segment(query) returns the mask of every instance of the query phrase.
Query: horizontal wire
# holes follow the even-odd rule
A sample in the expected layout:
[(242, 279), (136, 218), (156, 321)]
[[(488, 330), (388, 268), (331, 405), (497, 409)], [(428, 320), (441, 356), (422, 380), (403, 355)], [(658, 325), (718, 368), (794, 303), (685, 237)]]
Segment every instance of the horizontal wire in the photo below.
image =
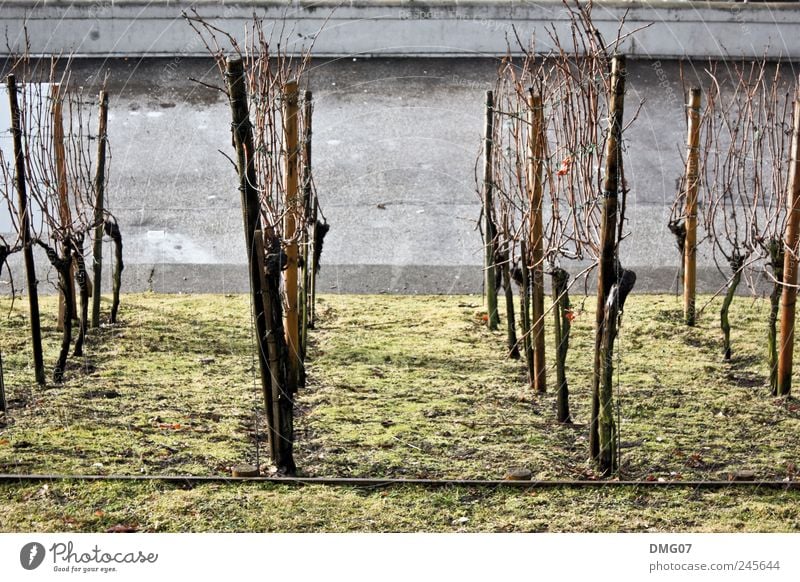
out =
[(412, 486), (429, 488), (456, 487), (538, 488), (565, 488), (634, 487), (715, 489), (734, 488), (755, 488), (762, 487), (768, 489), (800, 490), (800, 481), (762, 480), (657, 481), (635, 480), (548, 480), (446, 479), (316, 477), (244, 477), (177, 475), (114, 475), (0, 474), (0, 483), (11, 483), (69, 481), (111, 482), (118, 481), (158, 482), (184, 484), (251, 482), (290, 485), (320, 485), (354, 487)]

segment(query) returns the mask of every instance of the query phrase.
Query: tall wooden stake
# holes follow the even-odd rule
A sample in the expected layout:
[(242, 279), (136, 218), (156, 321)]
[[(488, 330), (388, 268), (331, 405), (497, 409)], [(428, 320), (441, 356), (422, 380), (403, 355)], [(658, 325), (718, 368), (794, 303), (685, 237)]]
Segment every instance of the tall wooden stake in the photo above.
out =
[(543, 105), (541, 95), (535, 94), (532, 88), (529, 93), (528, 112), (528, 123), (530, 127), (528, 138), (529, 153), (527, 167), (527, 179), (530, 211), (529, 238), (531, 246), (531, 273), (532, 277), (531, 296), (532, 301), (531, 324), (532, 343), (534, 358), (534, 387), (536, 392), (541, 393), (546, 392), (546, 373), (544, 319), (543, 225), (542, 210), (542, 183), (544, 140)]
[[(266, 347), (270, 373), (271, 395), (271, 407), (269, 411), (275, 431), (270, 441), (272, 457), (280, 472), (286, 474), (295, 474), (296, 468), (293, 458), (293, 399), (284, 387), (286, 383), (286, 370), (284, 365), (286, 348), (282, 326), (282, 308), (280, 294), (280, 270), (272, 268), (267, 273), (267, 264), (264, 233), (256, 231), (254, 239), (256, 259), (259, 265), (259, 273), (262, 292), (262, 302), (266, 325)], [(270, 253), (280, 254), (280, 241), (268, 227), (268, 241), (271, 246)]]
[[(55, 84), (51, 88), (53, 127), (53, 138), (54, 158), (56, 169), (56, 178), (59, 203), (59, 212), (62, 225), (67, 225), (72, 222), (70, 204), (69, 206), (64, 139), (62, 101), (59, 85)], [(65, 305), (64, 306), (65, 294), (62, 290), (59, 294), (59, 305), (57, 325), (57, 331), (63, 331), (64, 327)], [(77, 313), (74, 290), (75, 286), (74, 277), (74, 267), (70, 266), (67, 284), (72, 286), (72, 304), (69, 309), (73, 316)], [(68, 257), (72, 253), (67, 249), (62, 250)]]
[(690, 326), (694, 326), (696, 321), (695, 303), (696, 291), (696, 258), (697, 224), (697, 200), (699, 177), (699, 148), (701, 92), (700, 88), (691, 88), (688, 107), (688, 127), (686, 173), (686, 217), (685, 221), (686, 233), (684, 248), (684, 309), (685, 323)]
[(2, 354), (0, 351), (0, 413), (7, 414), (7, 401), (5, 391), (4, 378), (3, 367)]
[(571, 327), (570, 312), (571, 308), (569, 296), (569, 275), (566, 270), (556, 267), (552, 274), (552, 293), (554, 308), (554, 329), (556, 360), (557, 392), (557, 421), (564, 423), (571, 423), (569, 404), (569, 393), (566, 372), (566, 360), (569, 347), (569, 340)]
[(76, 270), (76, 281), (78, 285), (80, 298), (80, 321), (73, 356), (83, 356), (83, 348), (89, 324), (89, 310), (90, 296), (92, 291), (84, 258), (84, 235), (80, 234), (73, 242), (73, 247), (74, 251), (72, 257)]
[[(614, 451), (602, 450), (600, 433), (611, 434), (600, 426), (600, 412), (609, 403), (601, 402), (601, 389), (602, 377), (605, 370), (603, 354), (608, 352), (604, 348), (604, 339), (607, 343), (614, 336), (604, 333), (606, 317), (606, 302), (612, 286), (617, 282), (617, 253), (618, 249), (617, 230), (619, 175), (621, 163), (621, 138), (625, 82), (625, 57), (618, 55), (613, 58), (611, 76), (611, 93), (609, 97), (609, 133), (606, 141), (605, 158), (605, 174), (603, 188), (603, 202), (601, 222), (599, 268), (597, 290), (596, 335), (595, 343), (592, 406), (590, 421), (590, 449), (592, 458), (600, 465), (600, 469), (605, 473), (610, 469), (604, 463), (609, 459), (617, 459)], [(603, 417), (604, 422), (613, 422), (613, 415)]]
[(495, 229), (492, 218), (493, 204), (493, 162), (494, 108), (493, 91), (486, 91), (486, 100), (484, 148), (483, 204), (485, 260), (484, 264), (485, 286), (487, 301), (487, 324), (490, 330), (496, 330), (499, 324), (499, 315), (497, 303), (497, 294), (495, 256)]
[(121, 280), (122, 271), (124, 270), (123, 253), (123, 243), (121, 233), (118, 224), (113, 219), (108, 219), (105, 223), (104, 229), (107, 236), (111, 238), (114, 244), (115, 261), (114, 262), (112, 292), (112, 304), (109, 317), (109, 324), (117, 324), (117, 316), (120, 302)]
[(99, 101), (98, 144), (96, 165), (95, 188), (95, 210), (94, 214), (95, 230), (93, 244), (93, 278), (94, 284), (93, 288), (92, 301), (91, 328), (99, 327), (100, 319), (101, 282), (102, 276), (102, 245), (104, 230), (104, 197), (106, 156), (108, 93), (104, 90), (100, 92)]
[(500, 268), (502, 273), (502, 282), (504, 290), (506, 305), (507, 344), (509, 352), (510, 359), (520, 359), (520, 353), (516, 331), (516, 322), (513, 290), (509, 262), (507, 259)]
[(310, 304), (309, 321), (308, 325), (312, 330), (315, 326), (316, 310), (316, 296), (318, 267), (316, 258), (317, 236), (318, 201), (315, 197), (312, 201), (311, 228), (310, 249), (309, 254), (312, 259), (310, 281)]
[(286, 152), (285, 163), (285, 196), (284, 237), (286, 244), (287, 265), (285, 273), (286, 310), (284, 323), (288, 352), (288, 383), (287, 387), (289, 394), (294, 394), (297, 389), (302, 362), (300, 357), (298, 303), (298, 244), (296, 238), (296, 218), (299, 212), (301, 199), (299, 195), (298, 180), (298, 91), (296, 81), (290, 80), (284, 88), (283, 113), (284, 136)]
[(10, 105), (15, 163), (15, 172), (18, 203), (20, 237), (25, 265), (27, 290), (29, 302), (31, 334), (36, 382), (40, 385), (44, 385), (46, 381), (43, 357), (37, 284), (30, 230), (30, 215), (28, 204), (26, 177), (25, 154), (22, 141), (21, 116), (18, 101), (16, 80), (13, 74), (8, 76), (7, 83)]
[(306, 91), (304, 95), (303, 108), (304, 133), (303, 138), (304, 163), (303, 168), (303, 215), (302, 252), (303, 263), (302, 268), (302, 285), (300, 295), (301, 335), (300, 333), (301, 353), (304, 362), (307, 350), (308, 330), (310, 321), (311, 279), (313, 275), (313, 249), (311, 245), (313, 238), (311, 234), (315, 228), (315, 223), (311, 222), (313, 211), (311, 163), (312, 147), (312, 95), (311, 91)]
[(267, 330), (264, 308), (261, 265), (256, 256), (256, 234), (260, 226), (259, 197), (254, 159), (255, 149), (247, 99), (243, 59), (230, 57), (226, 63), (226, 78), (231, 109), (233, 141), (236, 150), (245, 238), (253, 310), (258, 348), (258, 360), (269, 435), (272, 460), (276, 465), (281, 466), (278, 444), (280, 439), (276, 420), (273, 416), (273, 398), (270, 366), (268, 361)]
[(798, 268), (798, 240), (800, 236), (800, 86), (796, 89), (793, 116), (793, 129), (789, 169), (788, 196), (789, 213), (784, 238), (785, 250), (783, 276), (784, 286), (782, 291), (781, 302), (780, 338), (778, 362), (778, 386), (777, 395), (788, 396), (791, 392), (794, 339), (795, 313), (797, 294)]
[(532, 342), (530, 320), (530, 296), (529, 257), (525, 240), (520, 243), (521, 261), (522, 283), (520, 290), (520, 304), (521, 328), (523, 339), (523, 348), (529, 385), (533, 389), (535, 381), (535, 369)]
[(779, 238), (774, 238), (768, 241), (769, 257), (769, 263), (774, 279), (770, 296), (770, 307), (768, 319), (768, 358), (771, 396), (778, 396), (778, 346), (777, 327), (780, 311), (780, 304), (783, 287), (783, 272), (785, 260), (785, 249), (783, 240)]

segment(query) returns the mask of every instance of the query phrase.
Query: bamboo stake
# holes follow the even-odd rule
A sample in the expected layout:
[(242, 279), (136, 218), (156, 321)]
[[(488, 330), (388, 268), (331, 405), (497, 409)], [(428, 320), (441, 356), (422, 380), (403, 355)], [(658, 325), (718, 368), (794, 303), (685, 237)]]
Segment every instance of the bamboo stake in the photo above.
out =
[(25, 154), (22, 141), (21, 116), (18, 102), (16, 77), (12, 74), (7, 76), (7, 83), (10, 105), (15, 163), (15, 172), (18, 203), (20, 238), (24, 259), (30, 315), (31, 333), (36, 384), (44, 385), (46, 381), (43, 357), (37, 284), (30, 229), (30, 215), (28, 204), (25, 164)]
[[(54, 84), (51, 89), (52, 105), (54, 158), (56, 169), (56, 179), (59, 202), (59, 211), (61, 223), (65, 227), (72, 222), (71, 213), (68, 196), (68, 189), (64, 141), (63, 116), (63, 104), (60, 92), (60, 85)], [(59, 302), (57, 326), (57, 331), (63, 331), (64, 327), (65, 307), (65, 294), (63, 290), (59, 293)], [(73, 316), (77, 313), (77, 307), (75, 303), (75, 294), (74, 267), (71, 264), (66, 285), (72, 285), (72, 304), (69, 309)], [(64, 253), (69, 256), (70, 250), (64, 249)]]
[(102, 245), (104, 230), (104, 200), (107, 130), (108, 95), (106, 91), (102, 90), (99, 97), (98, 145), (97, 154), (95, 184), (95, 211), (94, 215), (95, 227), (93, 246), (93, 278), (91, 327), (96, 329), (100, 324), (100, 311), (102, 268)]
[(689, 326), (694, 326), (696, 321), (695, 301), (696, 297), (696, 258), (697, 224), (697, 199), (699, 179), (699, 149), (701, 90), (697, 88), (691, 88), (688, 109), (688, 127), (686, 173), (686, 218), (685, 222), (686, 232), (684, 247), (684, 311), (685, 323)]
[(255, 150), (246, 92), (246, 82), (243, 62), (241, 58), (229, 57), (226, 63), (226, 80), (232, 116), (232, 130), (239, 180), (247, 257), (253, 310), (258, 348), (258, 356), (262, 393), (264, 401), (273, 462), (278, 463), (275, 439), (277, 427), (273, 414), (273, 402), (270, 365), (268, 360), (267, 329), (264, 310), (262, 281), (259, 262), (256, 257), (255, 248), (256, 233), (260, 227), (259, 196), (254, 159)]
[(544, 130), (542, 97), (531, 89), (529, 94), (528, 121), (530, 128), (528, 139), (529, 152), (527, 168), (527, 179), (530, 211), (529, 240), (531, 245), (531, 266), (532, 282), (531, 293), (532, 307), (530, 320), (534, 360), (534, 390), (543, 394), (546, 390), (546, 375), (544, 319), (543, 225), (542, 210), (542, 178), (543, 166), (542, 162)]
[(485, 287), (487, 302), (487, 325), (490, 330), (496, 330), (499, 324), (499, 316), (497, 302), (496, 269), (495, 262), (495, 228), (492, 220), (493, 200), (493, 163), (494, 109), (493, 91), (486, 91), (484, 150), (483, 203), (484, 229), (484, 246), (485, 250), (484, 263)]
[(800, 86), (796, 89), (793, 116), (793, 128), (788, 186), (789, 190), (788, 195), (789, 213), (786, 226), (784, 242), (785, 246), (784, 265), (784, 285), (781, 298), (780, 346), (778, 361), (778, 386), (777, 395), (788, 396), (791, 391), (793, 359), (795, 315), (798, 273), (798, 240), (800, 236)]
[(298, 295), (298, 244), (296, 238), (296, 218), (299, 208), (298, 171), (298, 97), (297, 81), (289, 80), (284, 88), (283, 115), (286, 154), (284, 236), (287, 260), (285, 275), (286, 308), (284, 322), (288, 352), (288, 373), (287, 390), (289, 394), (294, 394), (298, 388), (299, 375), (302, 364), (300, 355), (298, 309), (297, 303)]
[[(625, 82), (625, 56), (617, 55), (612, 60), (611, 83), (611, 93), (609, 97), (609, 133), (606, 141), (605, 160), (605, 174), (603, 188), (603, 202), (601, 222), (599, 267), (597, 293), (596, 329), (592, 402), (592, 410), (590, 420), (590, 449), (592, 458), (601, 463), (601, 449), (599, 419), (601, 408), (600, 393), (602, 376), (605, 367), (602, 359), (606, 302), (612, 287), (617, 282), (617, 229), (619, 174), (621, 162), (621, 137)], [(606, 466), (601, 466), (602, 471), (606, 471)], [(613, 422), (613, 415), (609, 420)]]

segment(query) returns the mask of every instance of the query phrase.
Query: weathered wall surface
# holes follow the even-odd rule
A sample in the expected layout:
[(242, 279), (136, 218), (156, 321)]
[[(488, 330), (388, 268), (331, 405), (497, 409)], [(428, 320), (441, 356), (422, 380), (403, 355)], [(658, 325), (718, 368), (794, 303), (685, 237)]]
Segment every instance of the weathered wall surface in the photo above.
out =
[[(315, 176), (325, 213), (332, 226), (323, 255), (322, 290), (356, 292), (452, 292), (481, 290), (481, 243), (475, 222), (479, 214), (474, 171), (481, 144), (483, 92), (492, 86), (499, 58), (469, 55), (503, 55), (512, 21), (522, 36), (553, 22), (558, 30), (564, 23), (559, 2), (435, 3), (378, 2), (351, 3), (336, 10), (317, 39), (316, 54), (348, 55), (313, 61), (311, 87), (315, 93), (314, 144)], [(19, 42), (20, 21), (27, 13), (32, 52), (71, 51), (104, 58), (78, 58), (74, 65), (74, 81), (96, 89), (100, 75), (108, 71), (112, 97), (109, 130), (112, 153), (109, 205), (119, 218), (126, 241), (125, 288), (164, 291), (241, 291), (247, 288), (240, 208), (233, 167), (217, 150), (230, 153), (229, 111), (222, 95), (186, 80), (191, 77), (218, 84), (218, 73), (209, 59), (193, 57), (204, 50), (180, 15), (181, 3), (94, 2), (38, 3), (35, 11), (23, 1), (12, 1), (0, 9), (0, 27), (8, 27), (11, 42)], [(685, 128), (678, 62), (651, 56), (694, 55), (697, 64), (710, 55), (747, 54), (800, 55), (800, 34), (786, 34), (800, 23), (800, 9), (711, 3), (700, 9), (666, 1), (655, 8), (630, 2), (629, 27), (655, 22), (623, 47), (640, 58), (629, 62), (628, 111), (644, 100), (638, 120), (627, 134), (627, 178), (631, 187), (628, 216), (630, 236), (623, 244), (623, 261), (639, 273), (638, 290), (665, 291), (673, 287), (679, 259), (666, 223), (681, 165)], [(331, 14), (328, 6), (300, 3), (279, 13), (296, 19), (296, 34), (313, 34)], [(200, 13), (221, 18), (228, 30), (242, 30), (251, 8), (200, 2)], [(715, 292), (722, 280), (705, 248), (699, 266), (700, 288)], [(605, 2), (597, 7), (595, 15), (612, 36), (623, 8)], [(404, 56), (400, 58), (363, 58), (363, 54)], [(261, 7), (259, 13), (275, 16), (277, 8)], [(457, 55), (462, 58), (434, 58), (430, 55)], [(169, 57), (138, 56), (170, 53)]]
[[(513, 24), (522, 39), (537, 38), (543, 50), (548, 49), (550, 33), (566, 38), (569, 34), (568, 18), (561, 0), (350, 0), (323, 0), (234, 2), (226, 1), (73, 0), (69, 1), (5, 0), (0, 13), (0, 30), (7, 28), (13, 49), (19, 50), (23, 46), (19, 23), (26, 19), (33, 53), (70, 52), (87, 56), (202, 55), (204, 49), (181, 19), (181, 12), (195, 6), (199, 14), (229, 31), (240, 33), (254, 12), (266, 19), (290, 20), (293, 40), (289, 46), (298, 50), (314, 36), (316, 56), (498, 56), (506, 53)], [(627, 13), (624, 33), (648, 25), (620, 48), (629, 55), (652, 58), (715, 57), (767, 54), (787, 58), (800, 58), (800, 37), (795, 33), (800, 22), (800, 8), (794, 3), (688, 2), (661, 1), (619, 2), (598, 0), (593, 16), (598, 27), (609, 40), (615, 36), (620, 18)]]
[[(315, 95), (314, 140), (315, 177), (326, 217), (332, 225), (323, 256), (323, 289), (328, 291), (387, 292), (437, 292), (480, 290), (481, 241), (475, 225), (480, 211), (474, 172), (481, 145), (483, 92), (491, 86), (498, 61), (490, 59), (347, 59), (314, 61), (310, 83)], [(176, 58), (168, 59), (78, 60), (73, 70), (75, 81), (91, 86), (97, 82), (97, 70), (108, 70), (112, 97), (109, 130), (111, 153), (109, 202), (126, 238), (126, 288), (177, 291), (237, 291), (247, 289), (241, 215), (234, 169), (218, 150), (231, 154), (229, 108), (221, 94), (185, 80), (190, 77), (217, 83), (217, 69), (206, 59)], [(681, 85), (677, 63), (670, 61), (633, 61), (629, 63), (628, 112), (644, 101), (639, 117), (627, 134), (627, 177), (631, 188), (628, 216), (630, 236), (623, 244), (623, 260), (640, 274), (638, 289), (666, 291), (673, 285), (679, 258), (666, 226), (685, 139)], [(705, 290), (715, 290), (721, 282), (709, 253), (700, 253), (700, 281)]]

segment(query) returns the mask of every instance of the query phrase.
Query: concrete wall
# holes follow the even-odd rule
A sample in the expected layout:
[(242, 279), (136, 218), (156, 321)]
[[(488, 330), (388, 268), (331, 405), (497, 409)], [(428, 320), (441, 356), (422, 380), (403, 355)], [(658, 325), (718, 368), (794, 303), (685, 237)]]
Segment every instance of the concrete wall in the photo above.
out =
[[(314, 59), (310, 77), (315, 97), (314, 172), (325, 213), (332, 226), (323, 255), (322, 289), (326, 291), (389, 292), (450, 292), (481, 290), (481, 241), (475, 225), (479, 212), (474, 170), (481, 143), (483, 93), (493, 85), (499, 58), (506, 50), (506, 34), (513, 22), (522, 38), (552, 22), (559, 31), (565, 23), (561, 2), (414, 2), (350, 2), (331, 13), (330, 3), (294, 3), (290, 7), (259, 4), (259, 15), (293, 18), (292, 39), (324, 30), (316, 39), (315, 54), (344, 56)], [(233, 167), (217, 150), (230, 153), (229, 110), (221, 95), (188, 81), (188, 76), (219, 84), (218, 72), (209, 59), (193, 57), (205, 51), (179, 13), (187, 5), (179, 2), (33, 2), (7, 0), (0, 11), (0, 24), (19, 47), (21, 23), (26, 16), (32, 52), (69, 51), (102, 57), (75, 60), (72, 79), (94, 93), (106, 71), (112, 96), (109, 132), (112, 153), (108, 204), (120, 220), (126, 243), (125, 289), (165, 291), (241, 291), (247, 288), (240, 208)], [(641, 58), (629, 62), (628, 111), (643, 99), (640, 117), (628, 133), (626, 176), (631, 186), (628, 217), (631, 235), (622, 245), (623, 261), (639, 273), (638, 290), (665, 291), (673, 287), (679, 259), (666, 226), (685, 139), (682, 87), (676, 60)], [(800, 8), (790, 5), (708, 3), (598, 3), (594, 16), (611, 37), (626, 7), (629, 29), (654, 21), (623, 48), (633, 55), (695, 56), (696, 66), (686, 62), (687, 75), (700, 74), (705, 56), (729, 54), (800, 56)], [(198, 2), (198, 11), (230, 30), (242, 30), (253, 5)], [(706, 247), (702, 249), (699, 272), (700, 288), (715, 292), (723, 282)], [(41, 257), (42, 279), (56, 280)], [(379, 54), (406, 58), (376, 58)]]
[[(64, 53), (104, 57), (113, 56), (204, 55), (204, 49), (180, 15), (192, 5), (200, 15), (239, 37), (254, 12), (267, 19), (291, 21), (288, 48), (299, 51), (313, 39), (315, 56), (498, 56), (517, 49), (512, 25), (523, 40), (535, 35), (541, 51), (550, 47), (550, 31), (563, 39), (569, 34), (568, 20), (561, 0), (408, 1), (380, 0), (268, 2), (101, 0), (44, 1), (36, 0), (5, 0), (0, 11), (0, 29), (10, 40), (13, 51), (24, 48), (22, 23), (26, 21), (33, 54)], [(756, 55), (789, 58), (800, 58), (800, 7), (792, 3), (683, 2), (598, 2), (594, 12), (594, 20), (607, 39), (613, 39), (620, 19), (627, 13), (625, 33), (647, 25), (620, 49), (630, 55), (652, 58), (714, 57)]]
[[(326, 217), (332, 226), (323, 255), (322, 289), (326, 291), (391, 292), (440, 292), (481, 290), (481, 241), (476, 225), (480, 210), (475, 184), (475, 165), (481, 149), (484, 91), (492, 86), (498, 61), (494, 59), (362, 59), (314, 60), (309, 74), (315, 95), (314, 132), (315, 178)], [(95, 92), (99, 72), (108, 71), (111, 102), (109, 133), (111, 147), (109, 207), (119, 218), (125, 238), (126, 288), (162, 291), (241, 291), (247, 289), (241, 214), (234, 168), (218, 150), (231, 154), (229, 108), (221, 94), (185, 80), (188, 76), (218, 84), (218, 71), (210, 60), (177, 57), (172, 59), (80, 60), (73, 67), (73, 80)], [(639, 272), (638, 290), (665, 291), (673, 285), (679, 259), (666, 224), (681, 166), (685, 129), (679, 69), (675, 61), (633, 61), (629, 63), (628, 114), (644, 99), (639, 118), (626, 134), (626, 176), (631, 187), (628, 215), (630, 237), (621, 245), (625, 265)], [(700, 258), (700, 287), (714, 292), (722, 282), (705, 245)]]

